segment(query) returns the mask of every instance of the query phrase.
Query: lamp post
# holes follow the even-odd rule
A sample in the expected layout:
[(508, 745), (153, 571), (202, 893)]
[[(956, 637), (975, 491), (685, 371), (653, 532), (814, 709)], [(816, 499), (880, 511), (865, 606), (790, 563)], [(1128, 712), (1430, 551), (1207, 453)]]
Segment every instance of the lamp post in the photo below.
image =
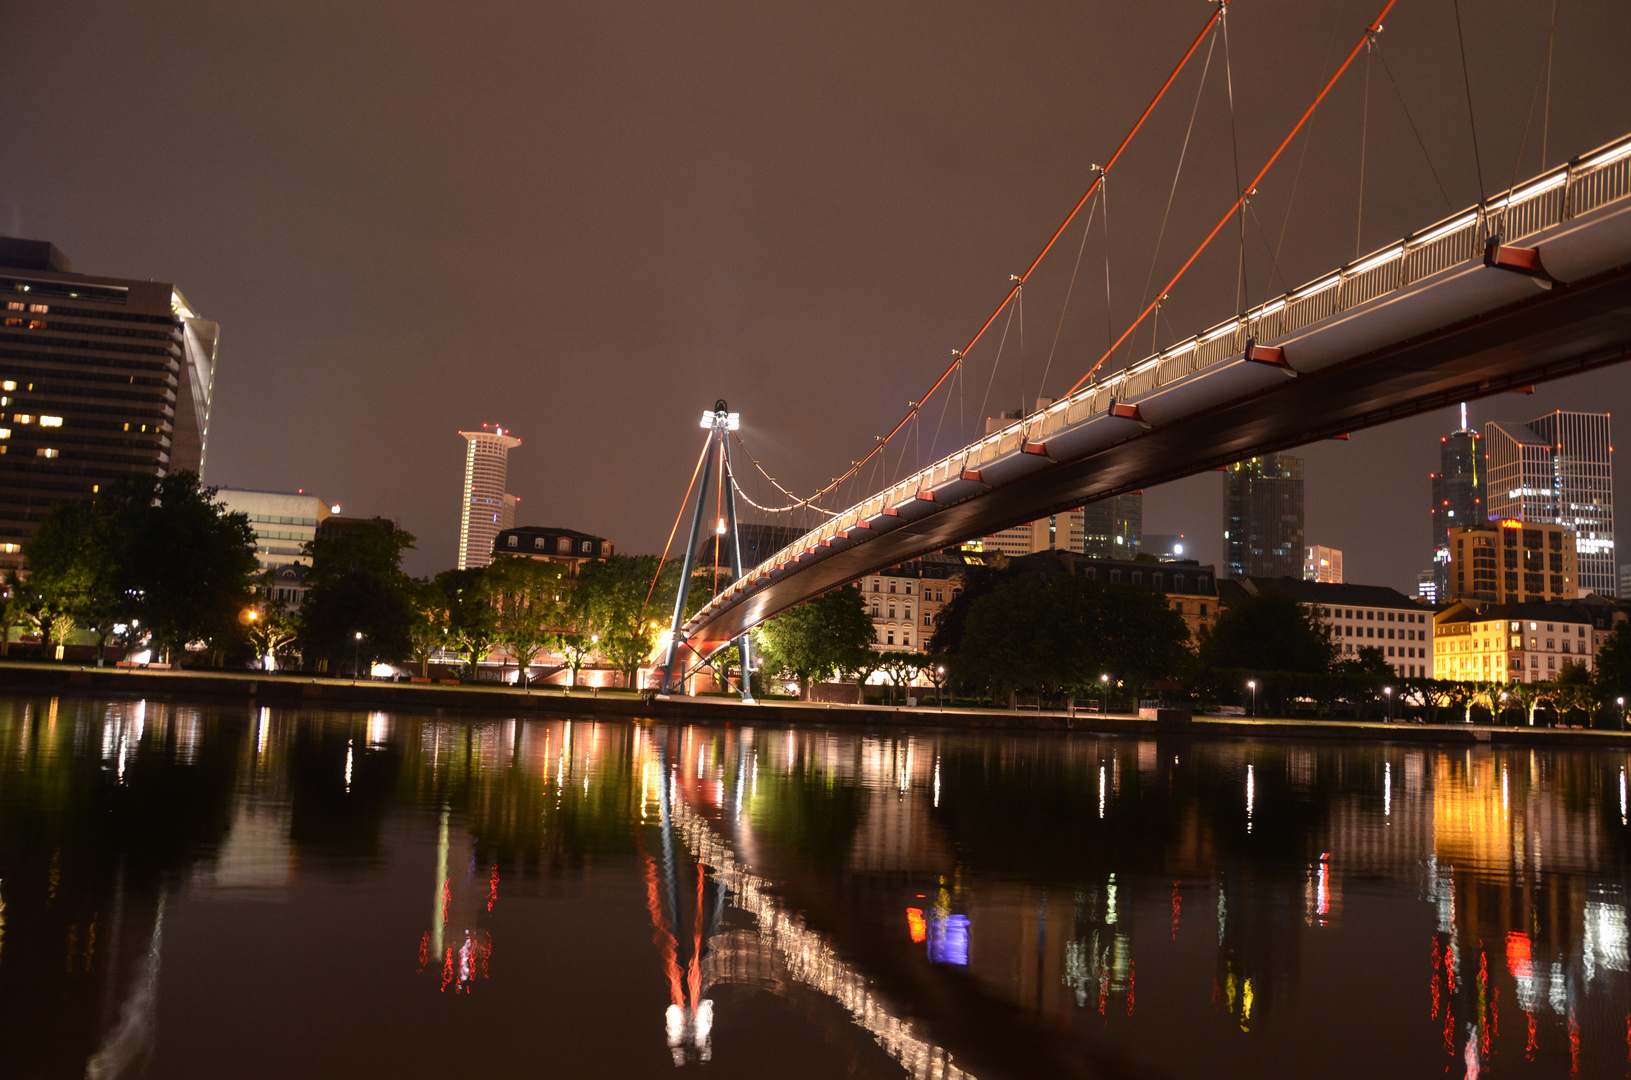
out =
[(1101, 684), (1101, 715), (1106, 715), (1108, 711), (1108, 706), (1107, 701), (1110, 678), (1109, 674), (1101, 674), (1100, 680)]
[(942, 688), (946, 671), (944, 665), (937, 665), (934, 670), (935, 672), (935, 683), (937, 704), (937, 708), (944, 709), (944, 697)]
[(360, 643), (363, 638), (363, 634), (360, 630), (354, 633), (354, 680), (360, 679)]
[(1391, 722), (1392, 717), (1391, 706), (1393, 691), (1393, 687), (1389, 686), (1384, 688), (1384, 693), (1386, 697), (1386, 714), (1388, 722)]
[(1626, 721), (1625, 696), (1621, 696), (1617, 698), (1617, 702), (1622, 714), (1622, 729), (1625, 725)]
[(1248, 680), (1248, 686), (1251, 692), (1251, 715), (1255, 718), (1256, 705), (1255, 707), (1257, 683), (1257, 680)]

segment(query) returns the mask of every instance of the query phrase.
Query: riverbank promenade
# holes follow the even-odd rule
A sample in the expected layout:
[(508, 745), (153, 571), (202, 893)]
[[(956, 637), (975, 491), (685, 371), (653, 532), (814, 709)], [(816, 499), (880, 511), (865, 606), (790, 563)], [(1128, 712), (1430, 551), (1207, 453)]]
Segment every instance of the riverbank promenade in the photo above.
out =
[(750, 705), (727, 696), (643, 696), (625, 691), (537, 687), (527, 691), (506, 685), (420, 683), (338, 679), (303, 674), (103, 668), (32, 661), (0, 662), (0, 693), (147, 698), (236, 699), (248, 705), (429, 711), (438, 714), (493, 714), (647, 720), (661, 722), (755, 724), (825, 727), (905, 726), (973, 730), (1045, 730), (1197, 738), (1326, 738), (1358, 741), (1516, 745), (1565, 745), (1631, 748), (1631, 731), (1370, 721), (1199, 716), (1180, 722), (1142, 718), (1137, 715), (963, 707), (848, 705), (774, 699)]

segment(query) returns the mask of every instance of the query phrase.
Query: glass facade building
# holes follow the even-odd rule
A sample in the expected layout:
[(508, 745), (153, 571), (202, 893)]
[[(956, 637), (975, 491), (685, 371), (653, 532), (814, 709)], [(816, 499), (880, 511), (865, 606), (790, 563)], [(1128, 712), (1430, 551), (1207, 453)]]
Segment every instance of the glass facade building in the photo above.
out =
[(1482, 440), (1478, 432), (1468, 427), (1466, 408), (1462, 405), (1460, 429), (1441, 439), (1439, 471), (1432, 474), (1432, 528), (1434, 591), (1437, 596), (1448, 596), (1450, 558), (1449, 534), (1451, 529), (1461, 526), (1482, 526), (1488, 519), (1485, 507), (1485, 467)]
[(1618, 593), (1613, 517), (1610, 423), (1609, 415), (1558, 411), (1524, 424), (1490, 422), (1486, 428), (1486, 450), (1488, 461), (1488, 514), (1492, 518), (1561, 525), (1575, 533), (1579, 591), (1614, 597)]
[(1225, 564), (1230, 578), (1302, 578), (1304, 566), (1304, 462), (1300, 456), (1278, 453), (1253, 458), (1231, 465), (1225, 470), (1224, 521)]
[(508, 452), (522, 442), (502, 428), (487, 429), (459, 433), (467, 441), (458, 555), (458, 569), (485, 567), (490, 564), (495, 541), (499, 533), (514, 526), (515, 497), (506, 493)]

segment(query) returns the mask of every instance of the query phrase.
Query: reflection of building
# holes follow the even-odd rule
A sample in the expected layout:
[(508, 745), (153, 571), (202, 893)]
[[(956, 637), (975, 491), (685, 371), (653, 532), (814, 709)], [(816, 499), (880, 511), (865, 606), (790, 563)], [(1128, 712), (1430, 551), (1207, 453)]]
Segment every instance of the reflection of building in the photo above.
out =
[(1479, 433), (1468, 427), (1465, 403), (1461, 407), (1461, 428), (1440, 440), (1440, 471), (1431, 474), (1432, 500), (1433, 581), (1436, 596), (1446, 596), (1449, 584), (1449, 530), (1461, 526), (1480, 526), (1486, 523), (1483, 454)]
[(1610, 427), (1610, 415), (1557, 411), (1523, 425), (1493, 422), (1487, 426), (1486, 449), (1488, 456), (1488, 510), (1490, 518), (1513, 518), (1531, 525), (1549, 521), (1574, 531), (1579, 559), (1578, 589), (1610, 596), (1616, 591)]
[(1578, 595), (1576, 537), (1572, 530), (1554, 523), (1526, 522), (1508, 518), (1477, 526), (1454, 527), (1449, 533), (1448, 592), (1443, 599), (1495, 603), (1542, 602), (1552, 600), (1572, 600)]
[(614, 550), (611, 542), (603, 538), (569, 529), (547, 527), (523, 526), (503, 530), (494, 539), (492, 554), (520, 555), (539, 561), (554, 563), (565, 567), (567, 578), (575, 578), (582, 564), (597, 559), (609, 558)]
[(513, 526), (516, 498), (506, 493), (508, 452), (522, 442), (502, 428), (487, 429), (485, 424), (483, 430), (459, 432), (467, 440), (457, 567), (461, 569), (484, 567), (490, 563), (494, 540), (498, 533)]
[(297, 563), (310, 565), (310, 556), (303, 553), (304, 546), (316, 539), (319, 525), (330, 516), (331, 508), (323, 500), (300, 491), (294, 493), (221, 488), (217, 496), (228, 511), (245, 513), (256, 535), (257, 558), (262, 569)]
[(219, 325), (198, 315), (172, 284), (74, 274), (66, 257), (48, 242), (0, 238), (0, 425), (0, 566), (19, 566), (21, 547), (50, 505), (85, 500), (126, 474), (161, 476), (186, 469), (203, 474)]
[(1225, 472), (1224, 505), (1224, 538), (1226, 571), (1230, 578), (1257, 577), (1296, 577), (1302, 574), (1304, 550), (1304, 467), (1303, 458), (1288, 454), (1269, 454), (1233, 464)]
[(1425, 677), (1429, 670), (1427, 662), (1433, 655), (1433, 619), (1431, 613), (1398, 591), (1386, 587), (1349, 584), (1328, 584), (1293, 578), (1263, 580), (1252, 578), (1243, 583), (1248, 592), (1279, 591), (1303, 603), (1330, 630), (1337, 643), (1341, 660), (1357, 659), (1361, 649), (1376, 648), (1401, 677)]

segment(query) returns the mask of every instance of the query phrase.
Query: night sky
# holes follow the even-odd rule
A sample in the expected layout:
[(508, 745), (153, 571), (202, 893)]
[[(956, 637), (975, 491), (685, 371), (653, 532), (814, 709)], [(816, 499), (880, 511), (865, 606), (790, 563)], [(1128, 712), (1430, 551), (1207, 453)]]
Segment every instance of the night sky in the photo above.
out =
[[(223, 329), (206, 477), (214, 485), (313, 491), (355, 513), (396, 517), (420, 539), (408, 569), (433, 573), (455, 561), (463, 445), (458, 429), (500, 422), (524, 439), (509, 468), (521, 524), (562, 525), (606, 535), (626, 551), (656, 551), (667, 535), (701, 443), (696, 417), (719, 396), (743, 413), (747, 445), (785, 485), (801, 491), (825, 484), (895, 424), (1031, 260), (1209, 15), (1201, 0), (1002, 5), (486, 3), (111, 3), (11, 0), (0, 26), (0, 232), (55, 241), (82, 272), (173, 281)], [(1233, 223), (1162, 308), (1158, 339), (1166, 345), (1262, 300), (1464, 207), (1486, 193), (1533, 174), (1559, 162), (1631, 130), (1631, 3), (1563, 0), (1557, 14), (1549, 114), (1544, 106), (1550, 0), (1464, 0), (1461, 6), (1479, 157), (1475, 162), (1452, 0), (1400, 0), (1370, 61), (1368, 125), (1363, 55), (1253, 200), (1243, 244)], [(1083, 248), (1080, 218), (1025, 290), (1024, 331), (1001, 320), (971, 357), (944, 416), (932, 400), (905, 461), (950, 450), (972, 432), (989, 382), (988, 412), (1069, 388), (1138, 310), (1192, 107), (1195, 124), (1154, 273), (1164, 281), (1228, 206), (1239, 172), (1252, 175), (1382, 3), (1235, 0), (1198, 98), (1206, 44), (1109, 180), (1107, 272), (1102, 213)], [(1408, 588), (1429, 560), (1428, 479), (1450, 411), (1308, 448), (1307, 540), (1344, 549), (1349, 580)], [(1473, 420), (1528, 419), (1555, 408), (1631, 413), (1631, 370), (1620, 368), (1473, 405)], [(1221, 478), (1213, 473), (1146, 493), (1146, 532), (1186, 531), (1205, 561), (1221, 557)], [(1622, 542), (1631, 518), (1631, 480), (1616, 477)]]

